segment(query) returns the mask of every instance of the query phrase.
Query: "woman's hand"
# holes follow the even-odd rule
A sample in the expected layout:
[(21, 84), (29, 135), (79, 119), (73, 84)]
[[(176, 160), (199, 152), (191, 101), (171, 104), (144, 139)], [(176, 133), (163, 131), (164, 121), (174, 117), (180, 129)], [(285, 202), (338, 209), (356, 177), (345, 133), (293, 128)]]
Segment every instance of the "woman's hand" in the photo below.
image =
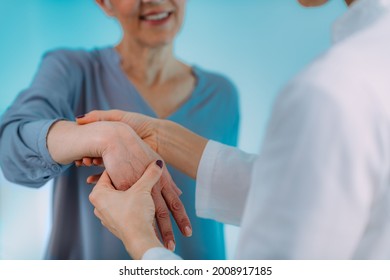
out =
[(103, 121), (122, 122), (133, 128), (136, 133), (155, 151), (164, 158), (165, 161), (195, 180), (198, 171), (199, 163), (208, 140), (194, 133), (180, 125), (171, 121), (152, 118), (141, 114), (117, 110), (109, 110), (107, 111), (91, 111), (82, 117), (77, 119), (77, 123), (83, 125)]
[[(112, 180), (114, 186), (119, 190), (126, 190), (131, 186), (139, 179), (150, 162), (161, 159), (159, 155), (153, 151), (150, 147), (141, 140), (131, 127), (121, 122), (98, 122), (80, 126), (74, 123), (61, 121), (51, 127), (48, 136), (48, 145), (49, 151), (55, 161), (66, 164), (85, 157), (96, 158), (102, 158), (107, 172)], [(183, 205), (178, 196), (178, 190), (169, 173), (165, 166), (163, 168), (163, 174), (152, 193), (156, 208), (156, 218), (162, 238), (166, 247), (174, 241), (174, 237), (169, 212), (171, 212), (181, 231), (186, 236), (192, 235), (191, 225)]]
[[(106, 170), (102, 175), (91, 193), (89, 197), (91, 202), (95, 207), (94, 214), (101, 220), (102, 224), (106, 227), (123, 242), (130, 255), (135, 259), (140, 259), (148, 249), (156, 247), (163, 247), (156, 236), (153, 224), (155, 213), (155, 206), (151, 195), (152, 189), (158, 182), (162, 174), (163, 161), (159, 160), (149, 165), (142, 176), (132, 187), (125, 191), (119, 191), (114, 188)], [(174, 250), (174, 243), (168, 245), (169, 249)]]

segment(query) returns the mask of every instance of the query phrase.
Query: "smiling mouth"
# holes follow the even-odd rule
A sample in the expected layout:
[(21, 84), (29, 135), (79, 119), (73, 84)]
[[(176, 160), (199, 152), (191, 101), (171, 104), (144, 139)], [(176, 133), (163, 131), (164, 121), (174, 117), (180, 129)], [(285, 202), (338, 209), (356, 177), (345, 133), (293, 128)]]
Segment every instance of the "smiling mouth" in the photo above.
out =
[(169, 18), (172, 13), (173, 12), (162, 12), (160, 13), (154, 14), (142, 16), (140, 18), (141, 20), (150, 21), (154, 21), (156, 22), (165, 20), (165, 19)]

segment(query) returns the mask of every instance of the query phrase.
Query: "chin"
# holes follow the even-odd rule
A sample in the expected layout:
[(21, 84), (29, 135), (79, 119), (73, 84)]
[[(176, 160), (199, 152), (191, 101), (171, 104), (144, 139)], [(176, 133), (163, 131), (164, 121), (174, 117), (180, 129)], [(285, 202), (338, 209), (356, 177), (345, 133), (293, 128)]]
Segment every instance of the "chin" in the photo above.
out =
[(174, 39), (172, 36), (167, 36), (169, 37), (152, 38), (149, 39), (144, 41), (144, 45), (148, 46), (149, 47), (154, 48), (163, 47), (172, 44)]

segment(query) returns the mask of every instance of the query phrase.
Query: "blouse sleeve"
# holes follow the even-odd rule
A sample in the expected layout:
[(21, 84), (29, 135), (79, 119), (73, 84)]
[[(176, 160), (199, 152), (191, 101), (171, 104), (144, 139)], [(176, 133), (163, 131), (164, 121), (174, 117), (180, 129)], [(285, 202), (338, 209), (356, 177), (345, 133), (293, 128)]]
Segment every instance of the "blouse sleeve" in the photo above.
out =
[(0, 161), (1, 167), (6, 178), (12, 182), (32, 187), (39, 187), (45, 184), (47, 181), (61, 173), (67, 166), (62, 166), (53, 161), (48, 151), (46, 144), (46, 139), (48, 131), (52, 124), (59, 120), (66, 119), (70, 120), (74, 119), (72, 105), (74, 102), (75, 85), (80, 76), (75, 69), (71, 68), (66, 56), (59, 55), (59, 52), (53, 52), (45, 55), (30, 87), (19, 94), (15, 101), (3, 116), (0, 125)]

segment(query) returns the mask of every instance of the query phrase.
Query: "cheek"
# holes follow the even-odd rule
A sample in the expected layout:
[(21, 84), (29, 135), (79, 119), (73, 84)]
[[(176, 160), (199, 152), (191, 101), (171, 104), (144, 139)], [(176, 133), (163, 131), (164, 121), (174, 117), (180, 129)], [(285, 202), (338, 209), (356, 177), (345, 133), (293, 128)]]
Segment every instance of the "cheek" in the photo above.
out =
[(177, 10), (177, 14), (181, 17), (183, 17), (184, 13), (185, 13), (186, 5), (186, 1), (184, 0), (174, 0), (172, 1), (174, 6)]
[(172, 0), (172, 2), (175, 6), (179, 6), (184, 8), (186, 4), (187, 1), (185, 0)]
[(134, 17), (138, 16), (139, 6), (139, 1), (137, 0), (130, 0), (126, 1), (120, 1), (117, 5), (117, 12), (120, 16), (128, 18), (130, 17)]

